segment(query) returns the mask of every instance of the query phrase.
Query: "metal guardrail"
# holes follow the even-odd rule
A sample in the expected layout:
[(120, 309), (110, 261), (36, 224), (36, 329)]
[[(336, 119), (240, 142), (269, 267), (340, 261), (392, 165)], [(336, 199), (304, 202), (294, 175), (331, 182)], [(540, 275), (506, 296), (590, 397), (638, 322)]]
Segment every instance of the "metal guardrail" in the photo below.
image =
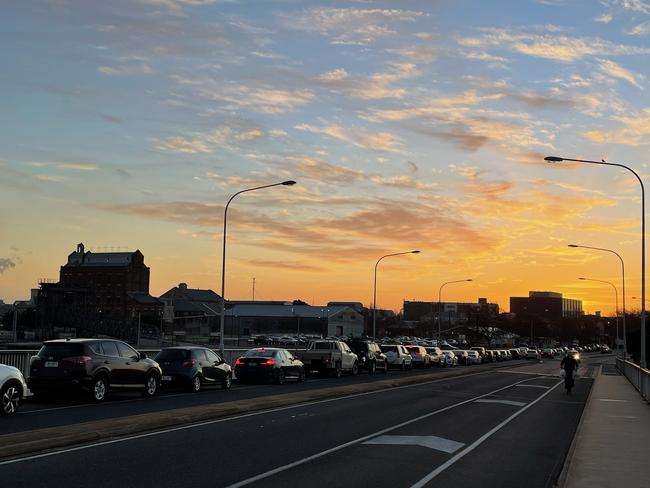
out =
[(650, 402), (650, 370), (641, 368), (633, 362), (616, 358), (616, 367), (618, 371), (626, 377), (639, 392), (646, 401)]

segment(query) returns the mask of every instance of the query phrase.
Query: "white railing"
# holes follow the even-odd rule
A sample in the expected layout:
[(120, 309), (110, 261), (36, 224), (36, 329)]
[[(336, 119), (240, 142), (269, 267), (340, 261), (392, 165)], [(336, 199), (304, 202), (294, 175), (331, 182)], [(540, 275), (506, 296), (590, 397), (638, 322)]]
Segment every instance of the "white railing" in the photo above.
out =
[(641, 368), (633, 362), (616, 358), (616, 367), (618, 371), (626, 377), (639, 392), (646, 401), (650, 402), (650, 370)]

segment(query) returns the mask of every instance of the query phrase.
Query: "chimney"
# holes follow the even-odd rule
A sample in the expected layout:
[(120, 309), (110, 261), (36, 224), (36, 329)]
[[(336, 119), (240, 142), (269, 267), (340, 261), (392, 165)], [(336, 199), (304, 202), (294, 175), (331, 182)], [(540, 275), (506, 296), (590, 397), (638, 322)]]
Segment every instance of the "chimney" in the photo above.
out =
[(185, 283), (179, 283), (178, 288), (181, 290), (187, 290), (187, 284)]

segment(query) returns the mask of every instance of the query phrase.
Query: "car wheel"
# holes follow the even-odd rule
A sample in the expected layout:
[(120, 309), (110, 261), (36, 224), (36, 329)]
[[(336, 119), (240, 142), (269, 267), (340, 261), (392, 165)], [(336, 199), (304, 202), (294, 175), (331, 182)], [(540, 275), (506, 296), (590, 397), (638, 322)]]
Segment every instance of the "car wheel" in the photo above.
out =
[(284, 371), (281, 369), (280, 368), (276, 376), (276, 383), (280, 385), (284, 383), (285, 375)]
[(385, 362), (384, 365), (383, 373), (386, 374), (388, 373), (389, 367), (387, 362)]
[(373, 361), (370, 365), (369, 369), (369, 373), (371, 374), (375, 374), (376, 372), (376, 363)]
[(231, 388), (232, 384), (232, 378), (231, 374), (227, 374), (225, 378), (222, 381), (222, 389), (227, 390), (228, 390)]
[(108, 394), (109, 386), (106, 376), (100, 375), (95, 378), (92, 383), (90, 392), (93, 401), (98, 403), (103, 402), (106, 398)]
[(336, 363), (334, 372), (333, 373), (335, 378), (341, 378), (342, 374), (342, 370), (341, 365), (340, 363)]
[(157, 394), (159, 387), (159, 379), (155, 374), (151, 374), (146, 377), (144, 386), (143, 395), (150, 398), (155, 396)]
[(351, 374), (353, 376), (359, 375), (358, 374), (359, 370), (357, 362), (354, 362), (352, 367)]
[(306, 378), (306, 374), (304, 369), (300, 369), (297, 381), (300, 382), (304, 382)]
[(5, 415), (15, 414), (18, 409), (22, 395), (21, 388), (15, 384), (11, 383), (5, 385), (0, 392), (1, 409), (0, 414)]
[(192, 392), (198, 392), (200, 391), (202, 386), (202, 382), (201, 378), (197, 373), (192, 379), (190, 384), (190, 388)]

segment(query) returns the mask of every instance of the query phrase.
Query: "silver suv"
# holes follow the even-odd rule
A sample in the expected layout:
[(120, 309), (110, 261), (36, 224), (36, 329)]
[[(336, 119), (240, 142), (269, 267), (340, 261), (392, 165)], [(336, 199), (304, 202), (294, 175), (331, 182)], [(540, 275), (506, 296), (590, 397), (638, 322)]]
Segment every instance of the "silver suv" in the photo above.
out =
[(27, 386), (23, 376), (19, 369), (8, 365), (0, 364), (0, 414), (5, 415), (15, 414), (27, 392)]

